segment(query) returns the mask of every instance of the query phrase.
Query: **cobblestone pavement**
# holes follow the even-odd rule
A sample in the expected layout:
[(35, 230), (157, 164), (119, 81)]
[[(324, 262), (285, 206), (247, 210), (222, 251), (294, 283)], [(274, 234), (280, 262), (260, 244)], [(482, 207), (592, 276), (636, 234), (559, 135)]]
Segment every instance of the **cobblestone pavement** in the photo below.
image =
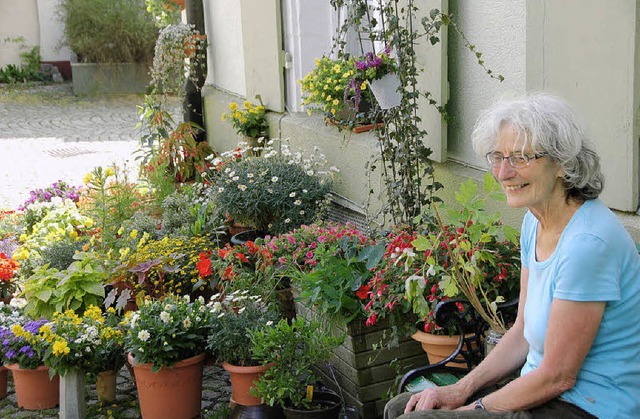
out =
[[(135, 174), (133, 154), (137, 148), (139, 135), (135, 126), (138, 119), (136, 106), (142, 103), (142, 97), (134, 95), (90, 98), (77, 98), (73, 95), (69, 84), (28, 88), (0, 87), (0, 209), (13, 209), (26, 200), (32, 189), (45, 187), (58, 180), (63, 180), (73, 185), (80, 185), (84, 175), (94, 167), (114, 163), (126, 166)], [(125, 367), (119, 372), (116, 404), (104, 407), (98, 403), (94, 385), (88, 383), (86, 387), (87, 407), (87, 418), (139, 418), (140, 414), (135, 387)], [(222, 413), (229, 400), (230, 389), (228, 374), (218, 366), (206, 366), (204, 374), (202, 405), (204, 418), (227, 417), (227, 413)], [(39, 411), (18, 410), (12, 383), (10, 378), (9, 395), (0, 402), (0, 418), (58, 418), (58, 408)], [(176, 102), (173, 114), (178, 113), (179, 107)]]
[(72, 94), (71, 85), (67, 84), (41, 86), (30, 88), (0, 87), (0, 209), (13, 209), (27, 199), (30, 190), (45, 187), (60, 179), (79, 186), (84, 175), (96, 166), (104, 166), (115, 163), (135, 174), (134, 152), (138, 149), (139, 130), (135, 126), (138, 120), (136, 105), (142, 104), (142, 96), (125, 95), (91, 98), (77, 98)]

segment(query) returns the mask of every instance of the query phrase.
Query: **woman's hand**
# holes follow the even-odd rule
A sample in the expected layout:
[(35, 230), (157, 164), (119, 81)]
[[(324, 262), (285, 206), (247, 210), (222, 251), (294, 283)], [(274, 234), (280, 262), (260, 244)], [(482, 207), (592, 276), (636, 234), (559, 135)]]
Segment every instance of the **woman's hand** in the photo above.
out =
[(412, 411), (416, 411), (436, 409), (451, 410), (464, 405), (466, 399), (461, 393), (453, 388), (455, 386), (446, 386), (442, 387), (428, 388), (419, 393), (414, 394), (409, 400), (405, 408), (404, 414)]

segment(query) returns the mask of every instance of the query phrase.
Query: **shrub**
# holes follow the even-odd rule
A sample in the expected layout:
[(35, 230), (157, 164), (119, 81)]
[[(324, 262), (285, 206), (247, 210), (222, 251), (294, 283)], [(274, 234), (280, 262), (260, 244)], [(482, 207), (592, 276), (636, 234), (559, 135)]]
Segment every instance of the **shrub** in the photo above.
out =
[(65, 27), (66, 38), (70, 48), (77, 54), (79, 62), (103, 63), (115, 63), (132, 62), (151, 63), (158, 32), (152, 16), (146, 12), (146, 7), (143, 0), (64, 0), (61, 4), (61, 12)]

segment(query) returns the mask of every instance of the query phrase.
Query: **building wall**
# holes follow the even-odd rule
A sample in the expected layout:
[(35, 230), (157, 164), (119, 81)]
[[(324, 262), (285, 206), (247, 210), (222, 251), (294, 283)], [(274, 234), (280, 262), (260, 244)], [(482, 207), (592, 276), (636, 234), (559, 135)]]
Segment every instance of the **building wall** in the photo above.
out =
[[(453, 31), (449, 31), (448, 72), (450, 95), (449, 111), (452, 119), (448, 126), (444, 163), (436, 165), (436, 179), (446, 186), (440, 193), (445, 200), (453, 200), (453, 194), (459, 185), (469, 177), (480, 181), (485, 171), (482, 161), (474, 153), (468, 140), (478, 114), (499, 97), (519, 94), (531, 90), (549, 90), (565, 97), (586, 117), (590, 128), (595, 127), (609, 187), (603, 197), (609, 206), (630, 212), (619, 214), (636, 240), (640, 240), (640, 217), (632, 213), (637, 202), (638, 166), (639, 94), (634, 87), (638, 80), (638, 12), (635, 0), (621, 0), (604, 4), (598, 0), (568, 0), (569, 5), (558, 1), (528, 0), (470, 2), (462, 0), (449, 0), (449, 12), (456, 17), (459, 27), (480, 53), (487, 67), (506, 78), (502, 83), (490, 78), (477, 63), (477, 59), (464, 47), (464, 40)], [(324, 125), (319, 116), (308, 117), (302, 113), (272, 114), (271, 136), (289, 138), (292, 143), (307, 146), (316, 144), (323, 148), (331, 162), (343, 170), (342, 183), (337, 186), (338, 191), (359, 206), (366, 207), (371, 200), (368, 191), (372, 186), (376, 192), (380, 189), (379, 180), (370, 181), (365, 179), (363, 166), (377, 150), (371, 134), (346, 135)], [(230, 101), (238, 98), (219, 90), (216, 83), (205, 90), (206, 123), (210, 142), (218, 149), (227, 149), (236, 144), (237, 138), (229, 124), (221, 123), (219, 116)], [(524, 210), (512, 210), (501, 204), (495, 207), (503, 212), (504, 221), (519, 228)], [(293, 56), (290, 65), (301, 65), (302, 58)], [(290, 24), (292, 17), (285, 12), (285, 25)], [(242, 92), (221, 87), (242, 97)], [(293, 41), (304, 36), (288, 34)], [(610, 194), (610, 190), (617, 190), (619, 194)], [(372, 208), (380, 207), (373, 202)]]
[(39, 32), (37, 0), (0, 0), (0, 67), (4, 67), (9, 64), (20, 65), (21, 63), (20, 55), (21, 51), (18, 43), (12, 42), (5, 42), (5, 38), (23, 37), (27, 48), (39, 45)]
[(37, 0), (38, 18), (40, 30), (39, 42), (42, 61), (48, 62), (69, 61), (71, 56), (71, 50), (65, 45), (64, 24), (59, 15), (58, 10), (61, 0)]
[(224, 0), (203, 0), (205, 8), (205, 24), (209, 43), (208, 56), (208, 73), (206, 83), (241, 96), (246, 96), (246, 89), (243, 48), (240, 2)]

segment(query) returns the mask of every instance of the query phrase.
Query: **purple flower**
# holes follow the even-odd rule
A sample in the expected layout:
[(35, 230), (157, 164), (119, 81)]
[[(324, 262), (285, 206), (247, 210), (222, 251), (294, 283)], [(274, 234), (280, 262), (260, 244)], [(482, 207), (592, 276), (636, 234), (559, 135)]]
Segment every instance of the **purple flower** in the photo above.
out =
[(21, 353), (26, 353), (31, 351), (31, 347), (28, 345), (26, 345), (19, 349), (20, 354)]
[(5, 357), (8, 359), (12, 359), (15, 358), (17, 354), (15, 350), (9, 350), (5, 353)]

